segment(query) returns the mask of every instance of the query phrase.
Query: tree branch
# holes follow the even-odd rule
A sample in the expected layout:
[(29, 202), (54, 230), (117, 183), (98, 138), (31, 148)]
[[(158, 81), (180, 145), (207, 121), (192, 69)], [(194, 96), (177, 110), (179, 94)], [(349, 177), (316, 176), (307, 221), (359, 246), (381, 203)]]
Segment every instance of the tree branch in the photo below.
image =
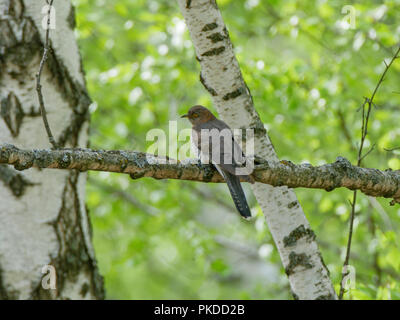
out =
[[(185, 161), (179, 162), (175, 160), (135, 151), (76, 149), (42, 150), (22, 150), (10, 144), (2, 144), (0, 148), (0, 163), (12, 165), (18, 170), (22, 170), (30, 168), (71, 169), (82, 171), (91, 170), (130, 174), (133, 179), (148, 177), (156, 179), (175, 179), (217, 183), (225, 182), (213, 166)], [(291, 188), (305, 188), (322, 189), (329, 191), (342, 187), (352, 190), (359, 190), (369, 196), (390, 198), (394, 199), (391, 204), (400, 203), (400, 171), (394, 171), (390, 170), (382, 171), (375, 169), (353, 166), (346, 158), (338, 157), (334, 163), (317, 166), (306, 164), (297, 165), (287, 161), (276, 162), (258, 159), (253, 174), (256, 181), (274, 186), (287, 186)]]

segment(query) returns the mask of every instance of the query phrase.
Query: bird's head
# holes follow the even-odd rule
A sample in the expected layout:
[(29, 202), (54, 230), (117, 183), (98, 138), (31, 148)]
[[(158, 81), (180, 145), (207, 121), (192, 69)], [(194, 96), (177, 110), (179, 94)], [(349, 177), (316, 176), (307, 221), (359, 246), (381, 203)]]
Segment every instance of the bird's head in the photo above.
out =
[(200, 105), (197, 105), (190, 108), (187, 114), (182, 115), (181, 118), (188, 118), (190, 122), (194, 125), (205, 123), (211, 120), (215, 119), (215, 116), (206, 108)]

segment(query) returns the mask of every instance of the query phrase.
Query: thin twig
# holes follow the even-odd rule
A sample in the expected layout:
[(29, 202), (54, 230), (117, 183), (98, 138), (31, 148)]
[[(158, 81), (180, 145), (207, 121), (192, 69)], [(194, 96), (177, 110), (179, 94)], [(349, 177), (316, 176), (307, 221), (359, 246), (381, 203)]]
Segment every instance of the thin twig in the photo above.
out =
[(349, 143), (352, 149), (355, 150), (356, 150), (356, 146), (353, 144), (351, 134), (347, 126), (342, 108), (337, 111), (337, 114), (339, 118), (341, 128), (344, 135), (346, 139)]
[(361, 163), (363, 159), (369, 155), (374, 149), (376, 145), (375, 142), (370, 149), (361, 157), (360, 162)]
[(388, 152), (392, 152), (398, 150), (400, 150), (400, 147), (396, 147), (392, 148), (389, 149), (385, 148), (383, 149)]
[(124, 199), (128, 203), (134, 207), (147, 214), (152, 216), (156, 216), (159, 214), (159, 210), (152, 206), (145, 204), (141, 202), (130, 193), (123, 190), (115, 186), (105, 183), (98, 179), (89, 176), (89, 183), (100, 189), (101, 189), (107, 193), (118, 196), (119, 198)]
[(393, 224), (388, 214), (382, 206), (377, 200), (377, 199), (373, 197), (367, 196), (368, 200), (370, 204), (376, 211), (379, 215), (383, 221), (385, 228), (386, 232), (387, 231), (393, 230)]
[(207, 192), (203, 190), (200, 189), (194, 185), (190, 184), (186, 184), (188, 185), (184, 186), (188, 188), (197, 195), (204, 199), (211, 201), (223, 207), (229, 211), (230, 212), (235, 212), (235, 210), (236, 210), (234, 206), (229, 204), (223, 200), (222, 200), (220, 196), (214, 192)]
[[(361, 139), (358, 154), (357, 166), (360, 167), (363, 160), (373, 149), (374, 145), (363, 157), (362, 153), (366, 137), (368, 133), (368, 126), (372, 108), (375, 104), (374, 103), (374, 99), (384, 79), (387, 72), (395, 60), (397, 59), (400, 52), (400, 45), (398, 49), (391, 60), (388, 65), (384, 60), (385, 69), (380, 78), (370, 98), (365, 97), (364, 102), (361, 107), (362, 111), (362, 118)], [(352, 237), (353, 233), (353, 228), (355, 215), (355, 211), (357, 196), (357, 189), (353, 193), (353, 200), (351, 204), (351, 210), (349, 226), (349, 232), (347, 245), (346, 254), (343, 266), (343, 270), (346, 270), (349, 263), (350, 257)], [(343, 281), (347, 273), (342, 273), (340, 287), (339, 300), (343, 299), (344, 291)], [(366, 105), (368, 106), (367, 111), (365, 109)]]
[(40, 64), (38, 73), (36, 75), (36, 89), (38, 96), (40, 108), (41, 113), (46, 131), (50, 142), (54, 149), (58, 148), (57, 144), (52, 134), (47, 118), (42, 91), (42, 87), (40, 82), (43, 69), (46, 60), (47, 60), (49, 48), (49, 40), (50, 20), (50, 16), (53, 0), (50, 0), (50, 2), (47, 0), (49, 7), (47, 15), (47, 26), (45, 38), (45, 42), (43, 54)]

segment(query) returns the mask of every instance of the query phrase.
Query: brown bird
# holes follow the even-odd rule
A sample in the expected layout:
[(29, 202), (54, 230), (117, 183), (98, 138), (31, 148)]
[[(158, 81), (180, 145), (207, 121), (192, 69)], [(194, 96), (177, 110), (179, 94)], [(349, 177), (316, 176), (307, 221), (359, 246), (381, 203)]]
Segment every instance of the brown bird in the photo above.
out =
[(188, 118), (192, 125), (192, 142), (199, 152), (200, 158), (203, 163), (209, 163), (209, 161), (213, 164), (226, 181), (233, 200), (237, 209), (243, 218), (247, 219), (251, 217), (251, 213), (244, 194), (240, 181), (241, 177), (250, 183), (254, 183), (254, 178), (250, 175), (244, 174), (238, 174), (239, 169), (244, 167), (246, 160), (239, 145), (235, 141), (231, 130), (226, 123), (218, 119), (206, 108), (200, 105), (191, 107), (187, 114), (180, 116), (183, 118)]

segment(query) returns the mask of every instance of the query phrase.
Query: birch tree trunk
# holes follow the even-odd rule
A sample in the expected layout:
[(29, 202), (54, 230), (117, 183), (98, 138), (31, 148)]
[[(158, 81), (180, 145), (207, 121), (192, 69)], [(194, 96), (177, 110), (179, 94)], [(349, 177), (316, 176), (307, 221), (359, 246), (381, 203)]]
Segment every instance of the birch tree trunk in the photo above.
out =
[[(98, 299), (104, 297), (103, 282), (97, 268), (91, 241), (90, 223), (85, 205), (85, 192), (86, 174), (66, 170), (52, 171), (33, 169), (19, 172), (11, 167), (0, 165), (0, 299)], [(19, 0), (0, 0), (0, 100), (1, 104), (0, 141), (12, 143), (29, 148), (49, 148), (49, 143), (40, 113), (38, 99), (35, 89), (35, 75), (38, 71), (44, 45), (46, 17), (48, 9), (45, 1)], [(55, 29), (50, 30), (50, 53), (42, 74), (43, 94), (49, 122), (58, 145), (62, 147), (87, 147), (90, 98), (87, 93), (78, 49), (73, 32), (75, 21), (74, 10), (69, 1), (56, 1), (51, 14), (51, 27), (55, 22)]]
[[(278, 158), (264, 127), (254, 107), (251, 95), (244, 81), (230, 41), (229, 35), (215, 0), (178, 0), (179, 5), (190, 33), (201, 68), (200, 80), (211, 95), (214, 105), (222, 119), (232, 128), (254, 128), (255, 155), (268, 160), (277, 162)], [(274, 187), (256, 182), (252, 189), (261, 207), (278, 250), (295, 299), (338, 299), (329, 277), (329, 272), (324, 263), (316, 242), (315, 237), (294, 192), (286, 187)]]

